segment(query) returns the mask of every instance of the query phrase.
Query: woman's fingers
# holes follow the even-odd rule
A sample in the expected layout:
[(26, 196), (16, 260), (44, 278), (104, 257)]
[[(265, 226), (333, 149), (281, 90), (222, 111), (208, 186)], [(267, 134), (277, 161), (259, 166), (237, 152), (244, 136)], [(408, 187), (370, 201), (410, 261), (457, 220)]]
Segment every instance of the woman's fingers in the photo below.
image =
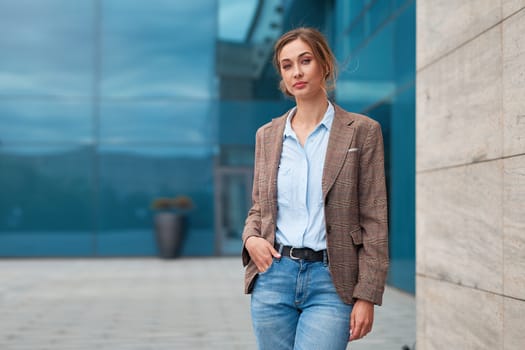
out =
[(258, 268), (259, 272), (263, 272), (267, 270), (272, 263), (273, 257), (279, 258), (281, 256), (268, 241), (263, 238), (257, 237), (250, 237), (246, 242), (245, 246), (251, 258), (254, 262)]

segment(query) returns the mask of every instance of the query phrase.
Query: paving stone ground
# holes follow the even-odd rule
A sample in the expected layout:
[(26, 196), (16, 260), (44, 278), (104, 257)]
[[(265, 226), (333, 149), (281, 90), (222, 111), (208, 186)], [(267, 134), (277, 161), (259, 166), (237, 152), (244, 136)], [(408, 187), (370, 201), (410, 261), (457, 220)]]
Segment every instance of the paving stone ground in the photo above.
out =
[[(222, 350), (243, 349), (256, 349), (249, 316), (249, 297), (242, 293), (242, 269), (239, 257), (223, 258), (185, 258), (173, 260), (163, 260), (154, 258), (110, 259), (0, 259), (0, 350), (91, 350), (100, 349), (123, 350), (206, 349)], [(412, 346), (415, 340), (415, 301), (413, 296), (387, 287), (383, 306), (376, 309), (376, 318), (373, 332), (364, 339), (350, 344), (348, 350), (400, 350), (404, 344)]]

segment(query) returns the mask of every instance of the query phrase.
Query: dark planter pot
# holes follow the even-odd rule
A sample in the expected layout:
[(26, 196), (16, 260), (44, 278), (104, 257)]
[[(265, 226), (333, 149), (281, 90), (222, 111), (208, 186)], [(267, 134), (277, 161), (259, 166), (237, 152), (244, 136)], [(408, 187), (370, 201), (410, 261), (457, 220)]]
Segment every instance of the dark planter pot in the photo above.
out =
[(185, 236), (185, 217), (184, 215), (168, 211), (163, 211), (155, 213), (154, 222), (157, 245), (160, 257), (167, 259), (176, 258), (180, 255)]

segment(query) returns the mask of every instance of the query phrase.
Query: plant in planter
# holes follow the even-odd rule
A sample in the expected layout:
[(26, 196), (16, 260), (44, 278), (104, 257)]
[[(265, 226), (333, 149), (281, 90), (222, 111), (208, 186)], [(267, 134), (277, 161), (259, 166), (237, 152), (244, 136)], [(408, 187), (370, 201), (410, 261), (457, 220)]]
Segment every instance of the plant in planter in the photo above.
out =
[(178, 196), (173, 198), (157, 198), (152, 203), (152, 209), (155, 210), (154, 221), (155, 234), (160, 256), (163, 258), (174, 258), (180, 255), (187, 228), (187, 212), (193, 208), (193, 203), (190, 197), (184, 196)]

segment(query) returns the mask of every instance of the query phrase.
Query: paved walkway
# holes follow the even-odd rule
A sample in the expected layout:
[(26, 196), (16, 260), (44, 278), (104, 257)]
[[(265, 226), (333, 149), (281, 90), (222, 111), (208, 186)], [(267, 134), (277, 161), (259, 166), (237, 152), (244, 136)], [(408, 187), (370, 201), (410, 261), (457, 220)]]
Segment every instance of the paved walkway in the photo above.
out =
[[(88, 350), (103, 349), (120, 350), (207, 349), (256, 349), (249, 314), (249, 297), (242, 294), (242, 269), (239, 258), (213, 258), (166, 260), (146, 258), (142, 259), (10, 259), (0, 260), (0, 350), (26, 350)], [(383, 307), (376, 308), (376, 320), (373, 332), (364, 339), (351, 344), (349, 350), (400, 350), (404, 344), (413, 345), (415, 338), (415, 303), (413, 297), (388, 287)]]

